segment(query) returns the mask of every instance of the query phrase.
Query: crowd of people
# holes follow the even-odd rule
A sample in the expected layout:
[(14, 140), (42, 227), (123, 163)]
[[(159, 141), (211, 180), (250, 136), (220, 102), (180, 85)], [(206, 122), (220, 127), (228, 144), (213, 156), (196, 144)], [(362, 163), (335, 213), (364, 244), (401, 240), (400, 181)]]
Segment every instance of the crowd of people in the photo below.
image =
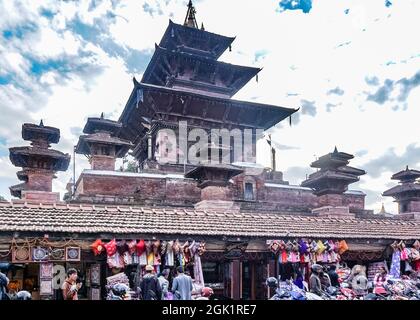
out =
[[(193, 300), (194, 285), (191, 276), (184, 272), (183, 267), (179, 266), (176, 270), (176, 275), (171, 284), (169, 280), (170, 274), (170, 269), (163, 269), (160, 274), (156, 275), (152, 266), (147, 265), (145, 269), (146, 273), (141, 279), (139, 284), (135, 289), (137, 290), (139, 298), (143, 300)], [(201, 295), (195, 299), (209, 299), (213, 293), (212, 289), (207, 287), (201, 288)]]
[(298, 272), (293, 279), (282, 281), (278, 281), (275, 277), (268, 278), (266, 282), (267, 286), (275, 290), (275, 294), (270, 298), (274, 300), (293, 299), (304, 300), (307, 298), (318, 299), (370, 299), (374, 300), (379, 299), (420, 299), (420, 274), (413, 270), (407, 273), (400, 278), (394, 278), (388, 272), (385, 266), (381, 266), (371, 282), (368, 280), (365, 269), (362, 265), (355, 265), (347, 275), (338, 274), (336, 265), (324, 266), (315, 263), (311, 267), (311, 273), (309, 278), (309, 282), (304, 281), (302, 275)]

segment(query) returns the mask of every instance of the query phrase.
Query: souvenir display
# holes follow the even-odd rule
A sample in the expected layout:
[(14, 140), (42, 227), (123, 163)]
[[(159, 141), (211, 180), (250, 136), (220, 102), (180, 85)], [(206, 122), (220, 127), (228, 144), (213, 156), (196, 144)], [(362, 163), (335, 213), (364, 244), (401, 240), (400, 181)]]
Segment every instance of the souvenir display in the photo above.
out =
[(80, 261), (81, 257), (81, 254), (80, 247), (66, 247), (66, 261)]
[(32, 255), (33, 261), (43, 261), (48, 260), (49, 255), (48, 250), (47, 248), (39, 247), (40, 246), (33, 248)]

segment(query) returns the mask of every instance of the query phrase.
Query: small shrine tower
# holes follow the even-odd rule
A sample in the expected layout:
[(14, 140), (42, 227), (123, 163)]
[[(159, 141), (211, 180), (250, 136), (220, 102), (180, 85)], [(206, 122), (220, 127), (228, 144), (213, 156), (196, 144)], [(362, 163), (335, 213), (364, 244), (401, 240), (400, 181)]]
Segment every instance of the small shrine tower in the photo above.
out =
[(318, 198), (319, 207), (324, 207), (326, 206), (344, 209), (342, 211), (348, 212), (348, 208), (343, 200), (344, 200), (343, 194), (348, 190), (348, 186), (352, 183), (359, 181), (359, 176), (366, 174), (367, 173), (363, 170), (348, 166), (350, 160), (354, 158), (354, 156), (350, 154), (338, 151), (335, 146), (334, 152), (322, 156), (311, 164), (311, 167), (320, 169), (318, 171), (309, 175), (308, 179), (302, 182), (302, 187), (308, 187), (314, 190), (313, 192)]
[(87, 156), (91, 165), (91, 169), (96, 170), (114, 171), (116, 159), (124, 157), (124, 156), (132, 146), (131, 142), (118, 138), (117, 135), (122, 125), (116, 121), (105, 119), (103, 113), (102, 113), (100, 118), (88, 118), (87, 122), (83, 130), (86, 135), (80, 136), (76, 149), (76, 153), (83, 154)]
[(407, 165), (406, 169), (395, 174), (390, 178), (393, 180), (399, 180), (399, 185), (396, 186), (384, 192), (382, 196), (392, 196), (398, 204), (398, 210), (400, 214), (405, 213), (418, 213), (420, 216), (420, 184), (418, 179), (420, 178), (420, 170), (409, 169)]
[(57, 171), (66, 171), (69, 165), (70, 159), (70, 155), (61, 152), (50, 148), (50, 143), (58, 143), (60, 138), (60, 130), (54, 127), (44, 126), (42, 119), (39, 125), (25, 123), (22, 127), (22, 138), (27, 141), (31, 141), (31, 146), (15, 147), (9, 149), (11, 163), (17, 167), (22, 167), (21, 171), (17, 172), (18, 179), (25, 182), (10, 187), (11, 195), (25, 200), (48, 201), (59, 201), (59, 193), (52, 193), (52, 181)]

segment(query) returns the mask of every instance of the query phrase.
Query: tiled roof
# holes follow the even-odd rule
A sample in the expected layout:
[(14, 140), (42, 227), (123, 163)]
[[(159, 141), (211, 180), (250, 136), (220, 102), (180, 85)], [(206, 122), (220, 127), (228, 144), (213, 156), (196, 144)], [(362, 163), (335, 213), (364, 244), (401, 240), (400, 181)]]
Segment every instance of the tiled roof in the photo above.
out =
[(293, 237), (341, 238), (348, 239), (398, 239), (407, 240), (420, 238), (420, 222), (392, 219), (333, 218), (261, 213), (208, 212), (183, 208), (168, 208), (134, 207), (122, 206), (118, 207), (65, 204), (42, 205), (0, 203), (0, 232), (28, 231), (39, 232), (94, 233), (129, 234), (163, 234), (217, 236), (264, 237), (268, 238)]

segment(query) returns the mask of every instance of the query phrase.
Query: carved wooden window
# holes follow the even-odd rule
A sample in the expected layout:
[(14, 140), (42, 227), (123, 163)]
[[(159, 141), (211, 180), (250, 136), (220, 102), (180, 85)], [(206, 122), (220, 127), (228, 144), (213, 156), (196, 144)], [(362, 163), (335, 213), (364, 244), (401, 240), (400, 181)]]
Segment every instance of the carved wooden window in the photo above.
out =
[(249, 182), (247, 182), (245, 183), (244, 194), (244, 199), (247, 200), (254, 200), (254, 187), (253, 183)]

